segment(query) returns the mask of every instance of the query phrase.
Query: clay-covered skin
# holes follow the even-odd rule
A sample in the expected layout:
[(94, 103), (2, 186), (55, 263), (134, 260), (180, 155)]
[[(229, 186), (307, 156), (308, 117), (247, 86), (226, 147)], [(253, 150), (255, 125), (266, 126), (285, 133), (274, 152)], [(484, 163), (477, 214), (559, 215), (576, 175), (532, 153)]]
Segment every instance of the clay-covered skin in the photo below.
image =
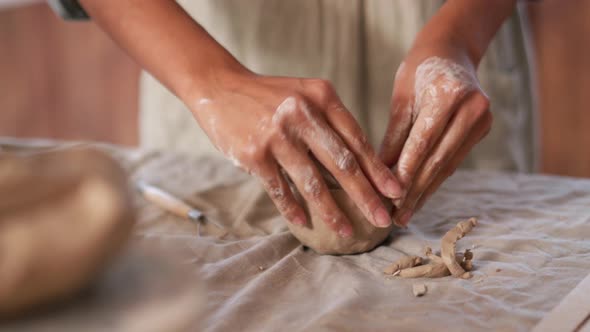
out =
[(0, 244), (0, 316), (11, 316), (24, 313), (41, 305), (69, 297), (87, 285), (97, 277), (106, 264), (119, 250), (129, 237), (135, 217), (125, 173), (117, 163), (104, 153), (88, 149), (74, 149), (24, 155), (0, 154)]
[[(295, 237), (303, 244), (320, 254), (354, 254), (366, 252), (374, 248), (385, 240), (392, 230), (393, 225), (386, 228), (378, 228), (369, 223), (345, 191), (341, 189), (331, 188), (330, 191), (336, 202), (343, 212), (349, 219), (352, 224), (354, 232), (353, 236), (349, 238), (342, 238), (312, 211), (311, 212), (304, 201), (300, 199), (308, 217), (308, 224), (305, 226), (299, 226), (291, 223), (287, 223), (290, 230)], [(392, 206), (389, 200), (383, 199), (384, 203), (389, 210)]]

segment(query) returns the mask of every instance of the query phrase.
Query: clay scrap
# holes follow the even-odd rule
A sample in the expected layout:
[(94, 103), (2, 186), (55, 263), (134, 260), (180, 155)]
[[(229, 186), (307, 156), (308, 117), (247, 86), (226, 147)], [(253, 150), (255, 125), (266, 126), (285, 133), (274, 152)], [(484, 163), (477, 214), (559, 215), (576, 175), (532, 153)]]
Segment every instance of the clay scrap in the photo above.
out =
[(471, 250), (467, 249), (462, 253), (456, 253), (456, 242), (470, 232), (477, 225), (477, 221), (474, 217), (460, 222), (443, 236), (441, 243), (441, 255), (439, 256), (434, 253), (430, 247), (426, 247), (424, 254), (426, 258), (415, 256), (407, 256), (401, 258), (385, 268), (383, 272), (387, 275), (396, 276), (403, 278), (438, 278), (452, 275), (458, 278), (467, 279), (471, 278), (473, 254)]
[(425, 284), (421, 283), (419, 284), (414, 284), (412, 288), (414, 296), (416, 297), (420, 297), (426, 294), (427, 290), (427, 286)]

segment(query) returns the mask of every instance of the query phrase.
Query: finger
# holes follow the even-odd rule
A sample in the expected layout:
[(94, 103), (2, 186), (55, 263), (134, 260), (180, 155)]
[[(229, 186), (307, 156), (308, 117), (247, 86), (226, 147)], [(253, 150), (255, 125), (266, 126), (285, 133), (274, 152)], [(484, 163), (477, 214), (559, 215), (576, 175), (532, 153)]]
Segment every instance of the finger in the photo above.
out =
[(414, 119), (413, 110), (413, 97), (408, 97), (413, 95), (413, 91), (414, 81), (414, 76), (408, 72), (405, 62), (401, 62), (395, 74), (394, 81), (394, 86), (392, 98), (391, 114), (386, 132), (380, 148), (379, 156), (389, 168), (396, 164), (400, 155), (404, 144), (410, 132), (411, 126)]
[(305, 142), (315, 156), (328, 170), (333, 175), (367, 219), (371, 223), (377, 227), (388, 227), (391, 223), (391, 218), (379, 196), (375, 191), (363, 173), (354, 155), (342, 140), (320, 116), (314, 114), (309, 110), (304, 110), (309, 107), (305, 104), (299, 105), (308, 117), (307, 126), (305, 134), (301, 139)]
[(306, 83), (309, 87), (307, 94), (315, 107), (323, 107), (325, 118), (330, 126), (340, 137), (353, 153), (363, 171), (367, 176), (372, 185), (384, 195), (392, 199), (402, 197), (402, 189), (397, 180), (391, 171), (380, 159), (355, 119), (343, 104), (330, 83), (324, 80), (307, 80)]
[(279, 166), (276, 162), (272, 162), (261, 172), (258, 175), (266, 191), (280, 213), (290, 222), (297, 225), (302, 226), (306, 225), (306, 218), (304, 210), (295, 198), (285, 178), (281, 172)]
[(410, 132), (412, 121), (412, 104), (408, 101), (396, 101), (394, 100), (391, 114), (384, 138), (380, 147), (379, 156), (386, 166), (390, 168), (396, 163), (400, 155), (405, 142)]
[(420, 167), (426, 156), (438, 139), (446, 127), (451, 115), (452, 104), (443, 100), (439, 101), (428, 101), (419, 105), (419, 113), (410, 131), (410, 133), (404, 145), (396, 167), (395, 173), (404, 186), (409, 186), (412, 179)]
[(438, 175), (420, 197), (415, 207), (415, 211), (420, 210), (427, 200), (435, 193), (445, 180), (453, 174), (472, 149), (474, 145), (481, 141), (488, 133), (491, 128), (492, 120), (492, 115), (488, 112), (478, 123), (468, 138), (466, 139), (464, 144), (460, 147), (451, 160), (444, 168), (440, 170)]
[(380, 159), (355, 119), (352, 115), (339, 100), (335, 100), (328, 108), (325, 113), (327, 121), (331, 127), (342, 139), (347, 147), (351, 150), (364, 173), (375, 189), (376, 187), (383, 195), (393, 199), (402, 197), (402, 189), (398, 181), (390, 170)]
[[(430, 185), (437, 176), (440, 170), (446, 166), (461, 146), (463, 146), (466, 140), (477, 125), (480, 119), (486, 116), (489, 111), (489, 102), (485, 96), (478, 94), (473, 94), (473, 97), (468, 99), (450, 120), (441, 138), (436, 144), (414, 177), (409, 191), (404, 201), (403, 206), (394, 216), (394, 220), (400, 220), (399, 223), (405, 224), (411, 215), (416, 204), (421, 195)], [(402, 219), (402, 215), (407, 215), (403, 218)]]
[(273, 149), (276, 157), (279, 163), (287, 173), (308, 205), (310, 210), (312, 210), (327, 224), (329, 228), (336, 232), (342, 237), (346, 238), (353, 235), (353, 229), (348, 219), (342, 212), (333, 199), (326, 184), (317, 168), (308, 156), (306, 152), (299, 149), (289, 143), (284, 143)]

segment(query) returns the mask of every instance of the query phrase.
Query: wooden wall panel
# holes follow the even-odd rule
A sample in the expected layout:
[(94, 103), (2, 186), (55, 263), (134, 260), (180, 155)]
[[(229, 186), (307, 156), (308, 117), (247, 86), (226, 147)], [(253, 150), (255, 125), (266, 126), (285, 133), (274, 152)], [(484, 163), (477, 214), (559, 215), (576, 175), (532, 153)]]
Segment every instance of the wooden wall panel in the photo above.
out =
[(553, 174), (590, 177), (590, 0), (545, 0), (529, 6), (536, 55), (540, 108), (542, 157), (540, 171)]
[(21, 137), (38, 136), (67, 139), (82, 139), (99, 140), (130, 145), (137, 144), (137, 95), (138, 67), (122, 52), (93, 23), (77, 23), (65, 22), (55, 16), (44, 3), (0, 11), (0, 134)]

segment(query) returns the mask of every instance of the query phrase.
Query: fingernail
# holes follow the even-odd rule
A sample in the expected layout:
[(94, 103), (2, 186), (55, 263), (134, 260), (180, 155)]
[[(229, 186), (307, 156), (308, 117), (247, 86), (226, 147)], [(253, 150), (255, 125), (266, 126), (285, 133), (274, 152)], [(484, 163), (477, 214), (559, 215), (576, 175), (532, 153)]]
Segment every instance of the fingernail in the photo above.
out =
[(339, 236), (343, 238), (350, 238), (353, 234), (353, 230), (351, 225), (346, 224), (341, 226), (338, 231)]
[(384, 185), (384, 189), (386, 193), (389, 197), (393, 199), (400, 198), (402, 195), (403, 191), (401, 187), (397, 182), (392, 179), (388, 179)]
[(399, 224), (404, 227), (408, 227), (407, 226), (410, 220), (413, 215), (413, 211), (409, 210), (407, 212), (403, 213), (399, 219)]
[(293, 219), (293, 224), (295, 224), (301, 226), (305, 226), (306, 224), (305, 219), (304, 219), (301, 217), (298, 216)]
[(373, 215), (376, 223), (378, 227), (383, 227), (383, 228), (387, 227), (391, 225), (391, 219), (389, 215), (386, 210), (382, 207), (379, 207), (374, 213)]
[(392, 201), (393, 205), (398, 209), (400, 209), (403, 203), (403, 199), (400, 197), (401, 198), (393, 199)]

